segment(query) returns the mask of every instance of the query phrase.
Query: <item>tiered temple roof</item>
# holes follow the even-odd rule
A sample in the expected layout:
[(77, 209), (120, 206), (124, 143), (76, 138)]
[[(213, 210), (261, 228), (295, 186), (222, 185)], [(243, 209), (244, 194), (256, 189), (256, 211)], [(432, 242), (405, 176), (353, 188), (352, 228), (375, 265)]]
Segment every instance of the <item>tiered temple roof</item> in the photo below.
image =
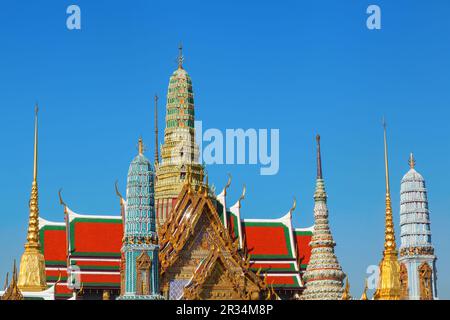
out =
[[(46, 272), (49, 285), (53, 285), (61, 274), (61, 281), (56, 287), (56, 298), (68, 298), (73, 296), (73, 291), (67, 287), (67, 266), (75, 265), (80, 268), (80, 283), (85, 290), (91, 289), (100, 291), (105, 289), (120, 290), (120, 249), (122, 244), (123, 232), (122, 215), (89, 215), (76, 213), (64, 204), (66, 216), (66, 222), (51, 222), (40, 218), (40, 232), (42, 244), (42, 251), (46, 260)], [(223, 205), (226, 198), (226, 189), (222, 194), (218, 196), (216, 203), (218, 212), (222, 210), (221, 220), (239, 243), (240, 248), (246, 248), (250, 257), (250, 270), (256, 272), (260, 271), (261, 276), (267, 275), (267, 281), (275, 290), (300, 292), (303, 288), (301, 277), (309, 261), (311, 251), (309, 245), (312, 234), (313, 228), (295, 229), (292, 223), (292, 210), (280, 218), (274, 219), (240, 219), (240, 209), (242, 198), (230, 208), (226, 209)]]

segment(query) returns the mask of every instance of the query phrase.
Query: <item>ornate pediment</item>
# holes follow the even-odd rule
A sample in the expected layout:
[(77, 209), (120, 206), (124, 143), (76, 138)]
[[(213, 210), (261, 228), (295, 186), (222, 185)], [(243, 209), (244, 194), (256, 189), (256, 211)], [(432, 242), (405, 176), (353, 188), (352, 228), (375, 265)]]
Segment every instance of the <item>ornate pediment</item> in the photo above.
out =
[(261, 295), (267, 288), (265, 281), (258, 275), (249, 270), (249, 253), (245, 250), (239, 250), (238, 241), (232, 238), (220, 219), (213, 201), (206, 190), (195, 190), (186, 182), (178, 198), (177, 203), (166, 223), (160, 229), (160, 256), (162, 288), (171, 293), (171, 285), (183, 283), (184, 288), (181, 295), (180, 287), (174, 297), (181, 296), (185, 299), (259, 299)]

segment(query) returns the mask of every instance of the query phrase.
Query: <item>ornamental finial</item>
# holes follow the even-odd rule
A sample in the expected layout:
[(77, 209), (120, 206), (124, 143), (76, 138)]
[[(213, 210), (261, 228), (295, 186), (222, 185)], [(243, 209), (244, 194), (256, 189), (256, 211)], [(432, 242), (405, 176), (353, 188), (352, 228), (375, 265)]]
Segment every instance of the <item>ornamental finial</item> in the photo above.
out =
[(320, 142), (320, 135), (318, 134), (316, 135), (317, 147), (317, 179), (322, 179), (322, 168), (321, 159)]
[(159, 152), (158, 148), (159, 146), (158, 127), (158, 100), (159, 98), (157, 94), (155, 94), (154, 101), (155, 106), (154, 107), (154, 117), (155, 137), (155, 153), (154, 157), (155, 164), (158, 164), (159, 162)]
[(409, 165), (411, 169), (414, 169), (415, 165), (415, 159), (413, 153), (410, 153), (409, 161)]
[(224, 193), (226, 197), (227, 190), (230, 186), (231, 185), (232, 177), (230, 173), (228, 173), (228, 180), (225, 187), (224, 188)]
[(144, 150), (144, 146), (142, 137), (139, 137), (138, 144), (138, 149), (139, 155), (143, 155)]
[(368, 286), (367, 283), (367, 277), (365, 280), (365, 284), (363, 292), (360, 300), (368, 300), (367, 293)]
[(350, 290), (350, 286), (348, 278), (348, 276), (347, 275), (346, 280), (344, 291), (342, 295), (342, 300), (351, 300)]
[(36, 182), (37, 180), (37, 173), (38, 149), (38, 113), (39, 109), (38, 104), (36, 101), (35, 108), (35, 117), (34, 144), (34, 157), (33, 176), (33, 182)]
[(297, 202), (295, 197), (293, 197), (293, 204), (290, 210), (289, 211), (289, 212), (292, 218), (292, 213), (294, 212), (296, 208)]
[(178, 67), (179, 69), (183, 69), (183, 65), (184, 59), (183, 52), (182, 54), (183, 46), (181, 42), (180, 43), (178, 48), (179, 50), (179, 54), (177, 59), (178, 63)]
[(239, 206), (240, 209), (241, 207), (241, 201), (245, 199), (246, 191), (246, 185), (244, 184), (242, 193), (238, 200)]
[(382, 122), (383, 120), (384, 138), (384, 149), (385, 167), (385, 176), (386, 190), (386, 194), (389, 194), (390, 192), (389, 174), (388, 163), (388, 151), (387, 140), (386, 127), (386, 123), (384, 117), (383, 118)]
[(60, 203), (64, 208), (64, 213), (67, 213), (67, 206), (62, 197), (62, 190), (64, 189), (60, 188), (58, 192), (59, 201)]

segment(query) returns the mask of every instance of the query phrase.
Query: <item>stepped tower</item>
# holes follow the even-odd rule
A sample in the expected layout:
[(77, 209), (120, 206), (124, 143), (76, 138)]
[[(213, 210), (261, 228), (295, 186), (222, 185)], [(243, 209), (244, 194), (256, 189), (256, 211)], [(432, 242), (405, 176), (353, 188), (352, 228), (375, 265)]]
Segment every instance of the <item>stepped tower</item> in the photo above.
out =
[(142, 139), (140, 137), (138, 147), (139, 151), (138, 154), (132, 161), (129, 168), (127, 180), (127, 187), (125, 207), (124, 230), (124, 236), (122, 248), (122, 256), (124, 268), (124, 276), (121, 283), (122, 289), (122, 293), (119, 299), (145, 299), (149, 300), (164, 299), (159, 293), (159, 268), (158, 255), (159, 251), (158, 238), (156, 231), (154, 200), (154, 174), (150, 162), (144, 155)]
[(402, 289), (409, 298), (416, 300), (420, 299), (425, 300), (437, 299), (436, 274), (436, 258), (431, 240), (431, 234), (429, 213), (428, 206), (427, 192), (424, 178), (415, 169), (415, 162), (412, 152), (409, 161), (410, 169), (404, 176), (401, 181), (400, 202), (400, 214), (401, 236), (400, 256)]
[(38, 194), (37, 174), (38, 170), (38, 107), (36, 104), (35, 111), (34, 146), (34, 163), (32, 187), (29, 203), (29, 218), (27, 236), (27, 241), (25, 245), (25, 251), (21, 257), (18, 281), (18, 288), (24, 292), (36, 292), (45, 290), (47, 287), (45, 269), (45, 261), (41, 249), (39, 231), (39, 217)]
[(301, 296), (301, 300), (341, 300), (344, 292), (343, 285), (343, 280), (345, 276), (334, 252), (335, 243), (330, 230), (328, 219), (327, 196), (322, 173), (320, 143), (320, 136), (317, 134), (317, 172), (316, 189), (314, 195), (315, 204), (314, 209), (314, 229), (310, 244), (311, 248), (311, 255), (309, 263), (303, 277), (306, 288)]
[(396, 247), (395, 234), (391, 203), (389, 178), (388, 157), (388, 153), (386, 133), (386, 124), (383, 122), (384, 132), (384, 149), (385, 171), (386, 194), (385, 197), (385, 239), (383, 257), (379, 266), (380, 269), (378, 285), (377, 289), (374, 295), (374, 300), (398, 300), (401, 298), (400, 281), (400, 266), (398, 260), (398, 253)]
[(167, 96), (166, 113), (166, 125), (164, 133), (164, 142), (161, 149), (161, 160), (155, 159), (156, 180), (155, 193), (157, 224), (159, 226), (163, 224), (167, 219), (169, 214), (175, 206), (178, 196), (183, 186), (188, 170), (191, 173), (192, 185), (195, 190), (202, 186), (204, 177), (204, 168), (199, 162), (199, 148), (195, 141), (195, 134), (194, 123), (195, 119), (194, 104), (194, 97), (191, 78), (183, 67), (184, 58), (182, 54), (182, 45), (179, 46), (178, 67), (170, 78)]

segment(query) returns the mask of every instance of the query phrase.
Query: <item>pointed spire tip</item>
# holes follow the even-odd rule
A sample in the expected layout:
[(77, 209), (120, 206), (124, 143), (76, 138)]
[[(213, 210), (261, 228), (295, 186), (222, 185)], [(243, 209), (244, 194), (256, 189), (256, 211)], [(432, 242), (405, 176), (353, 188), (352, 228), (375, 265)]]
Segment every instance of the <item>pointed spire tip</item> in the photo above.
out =
[(322, 168), (321, 159), (320, 142), (320, 135), (318, 134), (316, 135), (317, 147), (317, 179), (322, 179)]
[(416, 161), (415, 160), (413, 153), (411, 151), (409, 159), (409, 163), (410, 169), (414, 169)]

